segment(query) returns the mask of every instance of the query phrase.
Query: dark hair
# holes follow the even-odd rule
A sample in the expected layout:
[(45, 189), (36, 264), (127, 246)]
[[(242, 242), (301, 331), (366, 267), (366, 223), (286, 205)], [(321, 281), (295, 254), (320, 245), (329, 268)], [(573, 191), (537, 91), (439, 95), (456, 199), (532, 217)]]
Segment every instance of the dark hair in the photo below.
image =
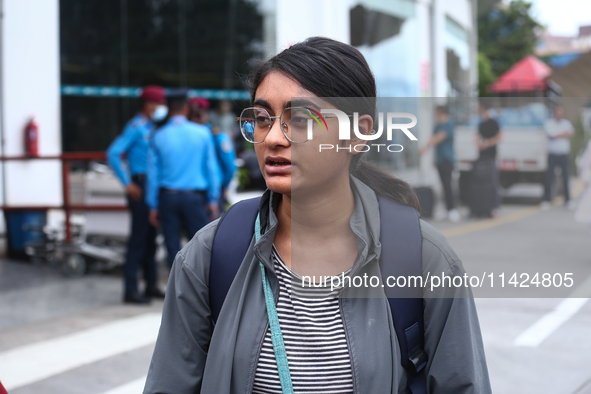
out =
[(447, 106), (445, 105), (440, 105), (435, 108), (435, 111), (441, 114), (449, 115), (449, 110)]
[[(260, 64), (254, 69), (249, 78), (248, 83), (253, 102), (258, 87), (266, 76), (274, 71), (280, 72), (297, 81), (306, 89), (319, 97), (325, 98), (338, 108), (348, 113), (354, 111), (362, 115), (368, 114), (375, 119), (377, 90), (373, 74), (363, 55), (354, 47), (334, 40), (322, 37), (311, 37), (284, 50), (279, 54)], [(418, 199), (410, 185), (403, 181), (386, 173), (376, 166), (366, 161), (363, 154), (356, 154), (350, 163), (350, 173), (369, 186), (377, 193), (414, 208), (420, 211)], [(338, 100), (343, 97), (359, 99), (353, 100)]]
[(170, 99), (167, 100), (167, 104), (169, 108), (169, 112), (174, 113), (176, 113), (182, 111), (187, 104), (188, 102), (186, 98), (175, 98), (177, 97)]

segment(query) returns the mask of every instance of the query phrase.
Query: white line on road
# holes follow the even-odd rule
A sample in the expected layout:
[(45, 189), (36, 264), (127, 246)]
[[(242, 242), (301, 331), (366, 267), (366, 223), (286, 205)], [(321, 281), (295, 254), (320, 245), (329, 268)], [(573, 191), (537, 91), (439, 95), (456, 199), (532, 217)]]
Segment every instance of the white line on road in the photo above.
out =
[(571, 294), (569, 298), (563, 300), (550, 312), (544, 316), (516, 338), (513, 343), (517, 346), (532, 347), (536, 347), (542, 342), (564, 323), (577, 313), (589, 300), (589, 295), (591, 295), (591, 275)]
[(517, 346), (532, 347), (536, 347), (565, 322), (578, 312), (589, 300), (589, 298), (569, 298), (564, 300), (551, 312), (545, 315), (515, 339), (514, 344)]
[(162, 315), (155, 313), (149, 313), (99, 326), (95, 328), (16, 348), (0, 353), (0, 378), (8, 391), (15, 389), (63, 372), (119, 354), (152, 344), (156, 339)]
[(147, 376), (142, 377), (142, 378), (135, 380), (102, 393), (103, 394), (137, 394), (142, 392), (144, 388)]

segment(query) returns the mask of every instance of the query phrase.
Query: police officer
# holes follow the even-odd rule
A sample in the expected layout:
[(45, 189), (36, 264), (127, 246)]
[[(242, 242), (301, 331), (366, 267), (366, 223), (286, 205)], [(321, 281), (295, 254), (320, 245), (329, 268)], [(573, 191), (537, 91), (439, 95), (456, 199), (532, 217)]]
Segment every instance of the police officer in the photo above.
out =
[(212, 134), (214, 143), (217, 162), (217, 170), (219, 179), (221, 179), (221, 187), (219, 203), (219, 209), (222, 213), (227, 203), (226, 191), (234, 175), (236, 169), (235, 162), (235, 149), (232, 141), (228, 134), (221, 131), (219, 127), (213, 128), (209, 120), (208, 110), (211, 106), (207, 99), (199, 97), (194, 97), (189, 100), (190, 111), (189, 120), (207, 127)]
[[(125, 291), (123, 301), (127, 303), (138, 304), (148, 304), (151, 297), (164, 298), (164, 293), (157, 288), (157, 269), (154, 256), (156, 248), (155, 240), (156, 228), (149, 223), (149, 209), (144, 199), (149, 141), (154, 128), (154, 123), (165, 119), (168, 110), (165, 104), (165, 94), (163, 88), (156, 86), (146, 86), (141, 93), (142, 106), (140, 112), (127, 123), (122, 133), (110, 146), (107, 151), (107, 160), (124, 186), (126, 191), (129, 208), (131, 212), (131, 232), (128, 242), (126, 261), (124, 269), (124, 281)], [(141, 295), (138, 291), (137, 271), (141, 266), (146, 283), (145, 293)], [(126, 157), (127, 166), (124, 166), (124, 153)]]
[(220, 195), (220, 181), (217, 174), (215, 150), (211, 132), (204, 126), (188, 121), (189, 108), (186, 91), (175, 91), (168, 96), (169, 118), (166, 124), (155, 133), (152, 139), (148, 156), (148, 182), (146, 200), (150, 208), (150, 221), (155, 226), (161, 225), (166, 244), (169, 264), (171, 267), (177, 252), (180, 250), (180, 235), (183, 227), (189, 239), (212, 218), (217, 217), (219, 211), (217, 203)]

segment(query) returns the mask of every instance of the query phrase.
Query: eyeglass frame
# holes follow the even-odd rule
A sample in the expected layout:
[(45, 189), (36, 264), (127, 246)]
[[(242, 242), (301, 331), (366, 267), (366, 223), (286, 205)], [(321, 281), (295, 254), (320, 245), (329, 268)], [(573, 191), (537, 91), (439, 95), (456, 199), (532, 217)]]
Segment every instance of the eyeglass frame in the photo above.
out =
[[(268, 110), (262, 107), (248, 107), (243, 109), (240, 116), (234, 119), (239, 122), (239, 125), (243, 138), (248, 142), (255, 144), (263, 143), (265, 141), (266, 137), (261, 141), (257, 142), (251, 141), (247, 139), (243, 130), (241, 119), (244, 111), (249, 110), (264, 110), (270, 118), (271, 123), (267, 132), (268, 133), (274, 125), (275, 119), (281, 119), (284, 113), (288, 109), (301, 108), (306, 110), (312, 113), (312, 110), (310, 108), (297, 106), (295, 107), (287, 107), (283, 109), (281, 115), (277, 116), (271, 116)], [(304, 143), (310, 141), (307, 139), (304, 141), (295, 141), (288, 137), (280, 121), (280, 129), (286, 139), (292, 143)], [(335, 115), (327, 115), (327, 116), (320, 114), (320, 116), (324, 119), (339, 118)], [(352, 117), (352, 115), (347, 115), (348, 117)], [(313, 110), (317, 113), (318, 111)]]

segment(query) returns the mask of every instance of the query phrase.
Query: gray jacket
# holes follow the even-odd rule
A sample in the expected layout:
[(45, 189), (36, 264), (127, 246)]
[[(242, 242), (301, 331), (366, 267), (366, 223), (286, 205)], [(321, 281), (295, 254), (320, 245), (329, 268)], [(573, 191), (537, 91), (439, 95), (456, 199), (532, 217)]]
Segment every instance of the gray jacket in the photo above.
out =
[[(268, 191), (261, 200), (261, 222), (264, 233), (258, 242), (252, 241), (227, 295), (214, 330), (211, 321), (208, 286), (211, 251), (217, 223), (213, 222), (201, 229), (176, 257), (168, 284), (161, 325), (144, 392), (174, 394), (195, 393), (210, 394), (251, 393), (260, 349), (268, 326), (259, 260), (265, 265), (272, 288), (277, 299), (278, 286), (270, 255), (277, 223), (274, 208), (279, 197)], [(429, 358), (425, 371), (429, 393), (491, 393), (490, 385), (476, 309), (469, 289), (462, 287), (445, 292), (445, 298), (424, 294), (425, 350)], [(400, 350), (387, 299), (371, 297), (347, 297), (339, 299), (350, 352), (355, 393), (408, 393), (406, 372), (400, 364)], [(352, 269), (352, 275), (366, 274), (379, 276), (380, 233), (378, 203), (375, 193), (358, 179), (350, 178), (355, 198), (355, 207), (349, 223), (357, 239), (359, 253)], [(463, 276), (464, 270), (461, 262), (441, 233), (421, 220), (423, 275), (444, 273), (449, 276)]]

